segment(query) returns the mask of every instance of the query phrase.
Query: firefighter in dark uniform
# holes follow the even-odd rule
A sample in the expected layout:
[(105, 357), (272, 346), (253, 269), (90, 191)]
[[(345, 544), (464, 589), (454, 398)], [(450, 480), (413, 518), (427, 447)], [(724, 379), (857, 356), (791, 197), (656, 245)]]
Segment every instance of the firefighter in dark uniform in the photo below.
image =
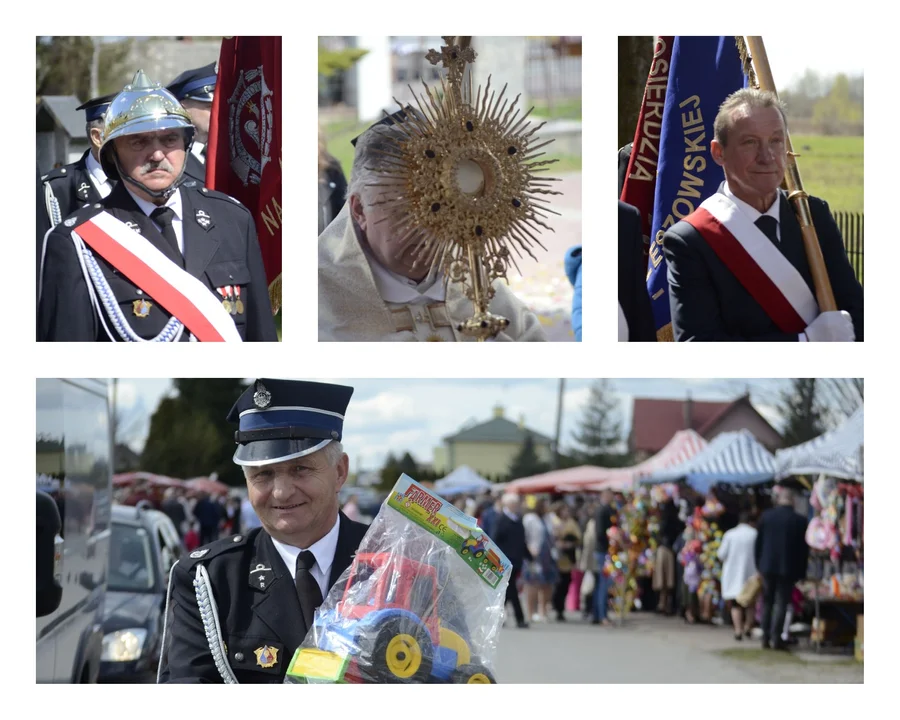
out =
[(216, 62), (206, 66), (183, 72), (166, 87), (188, 112), (195, 127), (194, 144), (188, 157), (185, 173), (188, 177), (197, 181), (200, 186), (205, 185), (206, 155), (211, 111), (217, 77)]
[(249, 499), (263, 527), (211, 543), (182, 558), (173, 568), (169, 581), (164, 638), (157, 681), (161, 682), (279, 683), (313, 621), (313, 613), (348, 567), (368, 527), (350, 520), (339, 511), (338, 492), (347, 478), (349, 462), (341, 444), (343, 417), (354, 388), (323, 383), (259, 379), (241, 395), (227, 419), (238, 424), (234, 462), (243, 467)]
[[(153, 83), (139, 70), (131, 84), (113, 100), (106, 114), (100, 160), (106, 175), (118, 181), (110, 196), (77, 212), (48, 233), (44, 255), (38, 310), (39, 341), (148, 341), (225, 340), (278, 341), (253, 217), (245, 207), (225, 194), (203, 188), (183, 175), (185, 157), (190, 151), (194, 129), (187, 113), (168, 91)], [(155, 298), (148, 288), (157, 288)]]
[(114, 182), (107, 177), (99, 161), (99, 152), (102, 142), (103, 116), (116, 93), (90, 100), (76, 109), (85, 111), (86, 135), (91, 145), (77, 162), (53, 169), (41, 177), (44, 187), (44, 204), (52, 228), (81, 207), (98, 202), (110, 194)]

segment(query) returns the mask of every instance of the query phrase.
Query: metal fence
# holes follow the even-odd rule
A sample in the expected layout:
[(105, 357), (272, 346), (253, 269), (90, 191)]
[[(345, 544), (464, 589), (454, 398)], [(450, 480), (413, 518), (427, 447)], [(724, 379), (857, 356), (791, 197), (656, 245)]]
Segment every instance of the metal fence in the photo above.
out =
[(841, 233), (849, 260), (860, 283), (863, 283), (864, 212), (851, 212), (835, 211), (833, 214)]
[(581, 37), (530, 37), (527, 42), (525, 82), (529, 101), (533, 101), (552, 117), (568, 117), (574, 119), (581, 119), (582, 74)]

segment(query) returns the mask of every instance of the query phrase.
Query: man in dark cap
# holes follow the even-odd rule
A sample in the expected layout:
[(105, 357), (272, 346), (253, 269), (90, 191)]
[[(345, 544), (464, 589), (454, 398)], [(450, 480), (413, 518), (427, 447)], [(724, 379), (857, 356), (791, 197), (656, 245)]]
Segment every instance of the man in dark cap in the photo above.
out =
[(158, 682), (282, 683), (287, 666), (312, 624), (314, 612), (349, 565), (368, 527), (350, 520), (340, 512), (338, 494), (348, 476), (349, 460), (341, 445), (343, 418), (354, 388), (313, 382), (259, 379), (240, 396), (227, 418), (238, 425), (234, 462), (244, 469), (249, 499), (263, 527), (203, 546), (177, 563), (170, 577), (164, 644), (160, 661)]
[(129, 85), (114, 98), (106, 114), (100, 160), (106, 174), (120, 181), (110, 195), (65, 219), (46, 237), (39, 298), (37, 339), (51, 341), (278, 341), (253, 217), (247, 209), (228, 195), (202, 187), (184, 175), (185, 158), (190, 153), (195, 129), (187, 112), (170, 93), (139, 71)]
[(86, 205), (98, 202), (109, 195), (115, 182), (108, 178), (101, 165), (99, 157), (104, 123), (104, 114), (116, 93), (89, 100), (76, 109), (85, 111), (85, 133), (91, 145), (77, 162), (54, 169), (42, 176), (44, 191), (44, 202), (51, 227), (55, 226), (78, 209)]
[(198, 181), (201, 185), (205, 184), (205, 163), (211, 112), (217, 76), (216, 62), (202, 67), (185, 71), (173, 80), (167, 87), (188, 112), (195, 127), (194, 143), (187, 159), (185, 174)]

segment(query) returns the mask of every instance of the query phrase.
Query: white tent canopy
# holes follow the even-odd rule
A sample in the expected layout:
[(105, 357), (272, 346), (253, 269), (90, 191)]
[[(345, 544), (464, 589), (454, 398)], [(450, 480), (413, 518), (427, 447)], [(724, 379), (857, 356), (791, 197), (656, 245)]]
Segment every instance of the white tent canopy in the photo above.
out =
[(822, 474), (841, 479), (863, 482), (863, 455), (864, 437), (863, 408), (861, 407), (839, 427), (803, 444), (776, 452), (776, 474), (779, 479), (794, 475), (815, 475)]
[(699, 492), (707, 492), (712, 485), (720, 482), (738, 485), (748, 485), (764, 483), (774, 478), (775, 472), (775, 457), (748, 431), (744, 429), (739, 431), (723, 433), (715, 437), (706, 448), (683, 463), (651, 474), (643, 482), (655, 484), (685, 480)]
[(443, 478), (435, 482), (434, 488), (437, 492), (449, 494), (456, 493), (471, 493), (480, 492), (493, 488), (492, 484), (471, 468), (465, 465), (457, 468)]

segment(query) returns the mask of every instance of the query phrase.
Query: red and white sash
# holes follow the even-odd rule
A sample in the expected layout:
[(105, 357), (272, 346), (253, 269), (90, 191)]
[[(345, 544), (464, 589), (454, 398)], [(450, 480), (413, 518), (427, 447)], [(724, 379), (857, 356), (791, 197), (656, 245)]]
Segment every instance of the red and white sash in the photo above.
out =
[(74, 228), (73, 232), (91, 248), (178, 320), (200, 341), (242, 341), (231, 317), (214, 294), (200, 281), (175, 264), (145, 238), (105, 211)]
[(715, 193), (704, 201), (699, 208), (684, 219), (699, 232), (720, 259), (781, 330), (787, 333), (801, 333), (820, 314), (816, 300), (802, 276), (769, 239), (725, 194)]

